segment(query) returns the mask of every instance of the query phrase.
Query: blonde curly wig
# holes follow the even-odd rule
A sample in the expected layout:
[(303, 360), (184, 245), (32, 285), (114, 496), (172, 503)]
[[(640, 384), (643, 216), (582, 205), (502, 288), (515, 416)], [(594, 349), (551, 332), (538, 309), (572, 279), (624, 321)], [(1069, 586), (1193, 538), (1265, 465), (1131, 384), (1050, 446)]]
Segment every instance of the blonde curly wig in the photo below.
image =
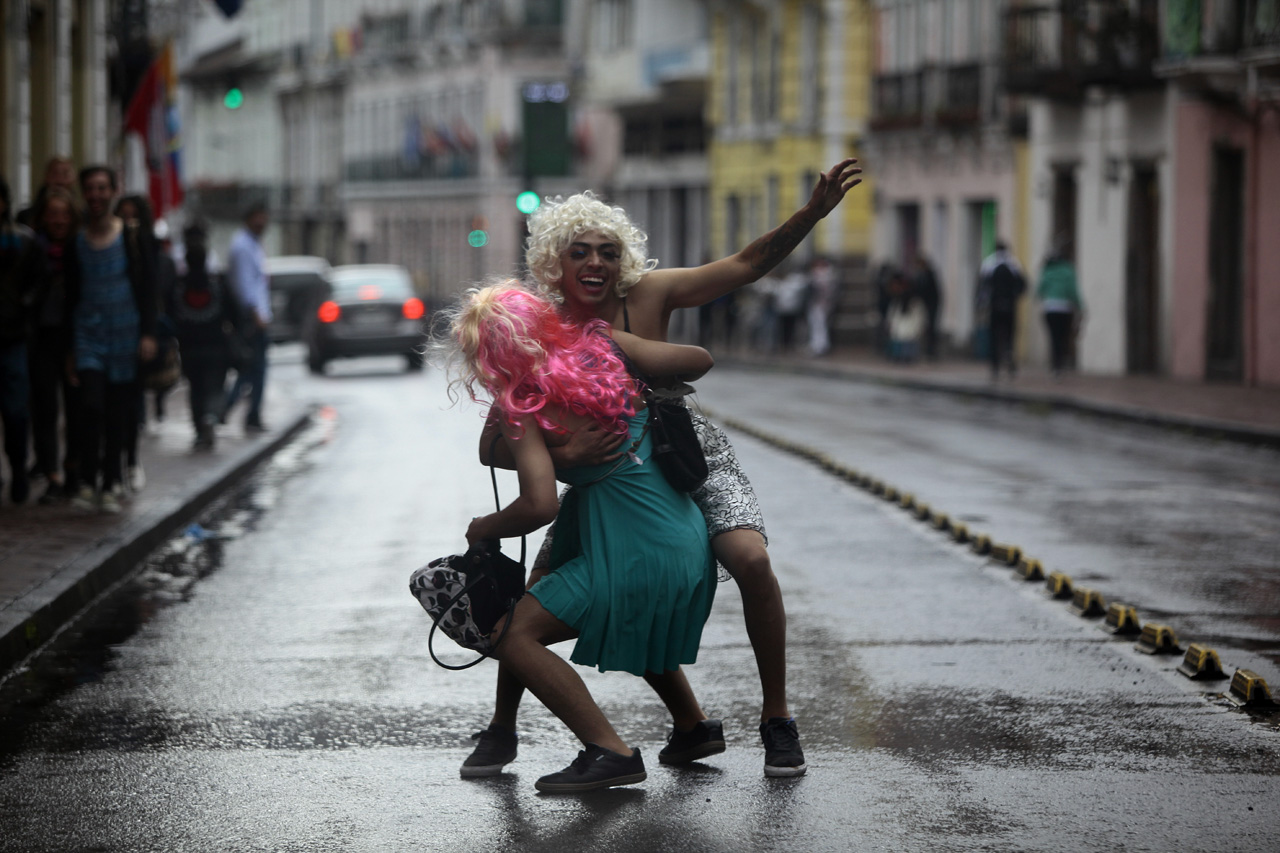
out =
[(619, 244), (621, 252), (620, 275), (615, 290), (620, 298), (646, 273), (657, 266), (658, 260), (647, 258), (647, 235), (634, 224), (622, 208), (611, 206), (598, 199), (590, 190), (567, 197), (548, 198), (528, 220), (529, 235), (526, 245), (525, 262), (539, 287), (556, 300), (563, 300), (560, 286), (563, 273), (560, 257), (578, 235), (591, 231), (597, 231)]

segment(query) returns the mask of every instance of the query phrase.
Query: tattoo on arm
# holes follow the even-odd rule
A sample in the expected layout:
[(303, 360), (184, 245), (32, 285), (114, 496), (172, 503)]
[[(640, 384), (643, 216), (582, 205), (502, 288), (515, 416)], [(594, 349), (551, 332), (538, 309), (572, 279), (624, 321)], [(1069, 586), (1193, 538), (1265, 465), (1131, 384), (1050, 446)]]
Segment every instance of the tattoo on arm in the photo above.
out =
[(816, 224), (816, 220), (811, 221), (804, 211), (799, 211), (784, 223), (751, 243), (741, 251), (741, 255), (754, 271), (762, 275), (770, 271), (789, 255), (809, 233)]

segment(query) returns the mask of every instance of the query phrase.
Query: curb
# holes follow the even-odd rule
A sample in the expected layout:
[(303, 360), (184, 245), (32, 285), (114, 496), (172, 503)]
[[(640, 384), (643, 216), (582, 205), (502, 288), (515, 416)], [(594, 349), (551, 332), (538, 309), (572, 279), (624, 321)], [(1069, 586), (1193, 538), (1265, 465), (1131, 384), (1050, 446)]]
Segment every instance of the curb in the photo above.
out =
[(149, 518), (124, 527), (118, 538), (113, 537), (72, 560), (53, 579), (26, 597), (44, 600), (0, 638), (0, 683), (21, 669), (23, 663), (140, 567), (142, 559), (188, 523), (230, 487), (247, 476), (265, 460), (297, 437), (312, 420), (314, 407), (307, 407), (278, 435), (198, 486), (196, 491), (182, 499), (180, 505), (156, 518)]
[(971, 387), (931, 379), (892, 376), (819, 364), (765, 362), (729, 357), (716, 359), (719, 365), (764, 372), (787, 373), (902, 388), (952, 394), (957, 396), (1011, 403), (1039, 405), (1082, 413), (1099, 417), (1186, 432), (1200, 437), (1229, 440), (1250, 445), (1280, 449), (1280, 429), (1271, 429), (1234, 422), (1157, 412), (1152, 410), (1087, 400), (1068, 395), (1033, 391), (1015, 391), (998, 388)]

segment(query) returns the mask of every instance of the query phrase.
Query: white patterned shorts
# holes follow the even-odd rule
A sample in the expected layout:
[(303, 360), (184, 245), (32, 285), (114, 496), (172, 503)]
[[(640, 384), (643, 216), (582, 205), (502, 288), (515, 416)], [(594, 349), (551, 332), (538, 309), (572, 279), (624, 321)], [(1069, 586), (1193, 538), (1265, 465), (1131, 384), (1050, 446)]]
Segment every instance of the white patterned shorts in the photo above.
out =
[[(708, 478), (691, 496), (703, 514), (711, 538), (736, 529), (749, 529), (757, 531), (767, 540), (763, 517), (755, 492), (737, 460), (736, 454), (727, 436), (719, 427), (713, 424), (696, 408), (690, 407), (691, 418), (708, 464)], [(554, 524), (548, 530), (542, 547), (533, 564), (534, 569), (545, 569), (548, 563), (550, 547), (554, 534)], [(722, 571), (721, 582), (727, 578)]]

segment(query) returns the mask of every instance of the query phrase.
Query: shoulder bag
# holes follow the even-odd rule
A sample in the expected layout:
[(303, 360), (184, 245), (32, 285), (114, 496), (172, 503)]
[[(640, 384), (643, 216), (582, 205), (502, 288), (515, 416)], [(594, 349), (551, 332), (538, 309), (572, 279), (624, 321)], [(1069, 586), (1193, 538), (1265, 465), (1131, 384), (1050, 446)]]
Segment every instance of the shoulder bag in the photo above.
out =
[[(525, 537), (521, 536), (520, 562), (502, 554), (499, 540), (485, 540), (470, 547), (465, 553), (439, 558), (412, 573), (409, 585), (410, 591), (431, 618), (433, 623), (428, 639), (428, 650), (434, 662), (445, 669), (458, 670), (470, 668), (491, 656), (505, 635), (508, 624), (495, 640), (491, 635), (498, 620), (512, 609), (525, 592)], [(461, 666), (443, 663), (434, 652), (433, 641), (437, 628), (464, 648), (479, 652), (479, 657)], [(491, 462), (490, 468), (496, 506), (500, 509), (495, 469)], [(490, 455), (492, 462), (492, 454), (502, 436), (495, 436)]]
[(688, 409), (682, 398), (693, 390), (691, 386), (683, 384), (673, 389), (650, 388), (646, 390), (645, 397), (649, 413), (648, 424), (653, 440), (653, 457), (669, 484), (678, 491), (687, 493), (695, 491), (704, 483), (708, 475), (708, 466)]

